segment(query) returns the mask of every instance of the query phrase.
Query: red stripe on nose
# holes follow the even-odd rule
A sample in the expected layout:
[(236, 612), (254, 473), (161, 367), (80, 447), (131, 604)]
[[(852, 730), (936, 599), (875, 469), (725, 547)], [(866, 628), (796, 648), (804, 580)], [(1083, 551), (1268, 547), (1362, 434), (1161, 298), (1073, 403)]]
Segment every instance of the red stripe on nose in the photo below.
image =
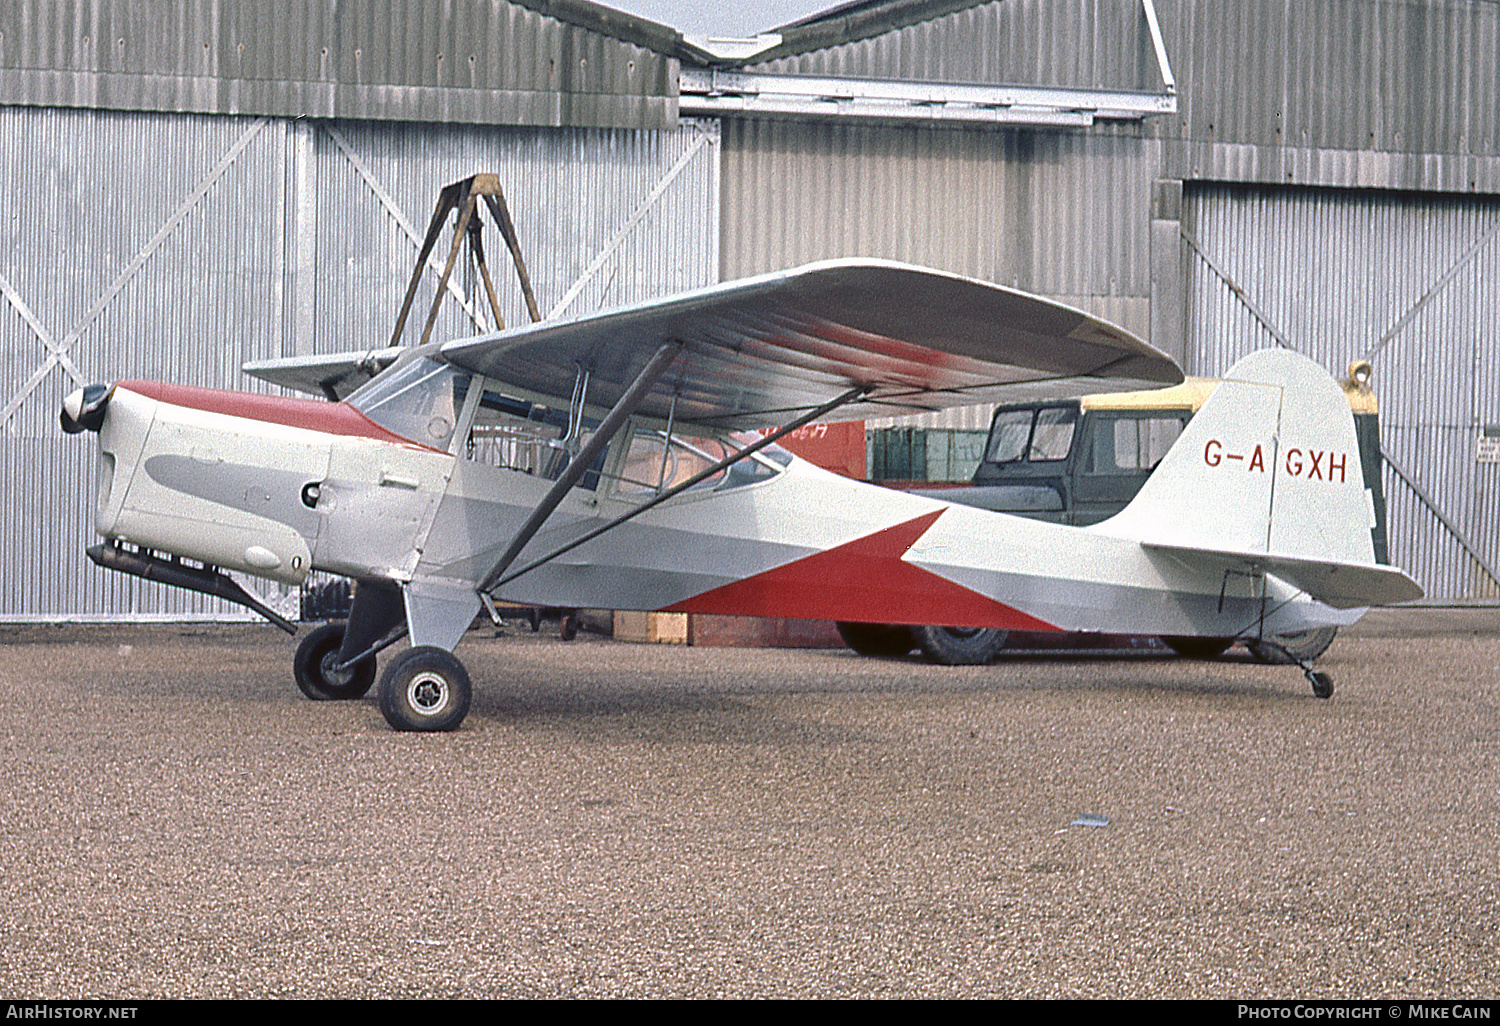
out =
[(430, 448), (402, 437), (374, 423), (347, 403), (293, 398), (145, 381), (123, 381), (117, 386), (161, 402), (196, 410), (336, 435), (369, 438), (378, 441), (420, 448)]

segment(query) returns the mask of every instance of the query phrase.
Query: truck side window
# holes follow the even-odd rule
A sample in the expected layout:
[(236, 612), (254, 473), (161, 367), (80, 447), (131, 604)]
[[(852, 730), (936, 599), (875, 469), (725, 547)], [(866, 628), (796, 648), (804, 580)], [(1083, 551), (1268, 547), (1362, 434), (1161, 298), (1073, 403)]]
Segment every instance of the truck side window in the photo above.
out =
[(1028, 455), (1029, 462), (1059, 461), (1066, 459), (1070, 450), (1077, 418), (1077, 412), (1069, 407), (1047, 407), (1037, 411), (1036, 423)]
[(1178, 417), (1117, 417), (1101, 419), (1093, 434), (1093, 442), (1085, 459), (1084, 472), (1088, 474), (1116, 474), (1149, 471), (1164, 457), (1183, 429), (1184, 421)]
[(1002, 411), (996, 415), (991, 432), (989, 446), (985, 456), (987, 462), (1001, 464), (1017, 461), (1024, 457), (1030, 438), (1034, 411), (1029, 409)]

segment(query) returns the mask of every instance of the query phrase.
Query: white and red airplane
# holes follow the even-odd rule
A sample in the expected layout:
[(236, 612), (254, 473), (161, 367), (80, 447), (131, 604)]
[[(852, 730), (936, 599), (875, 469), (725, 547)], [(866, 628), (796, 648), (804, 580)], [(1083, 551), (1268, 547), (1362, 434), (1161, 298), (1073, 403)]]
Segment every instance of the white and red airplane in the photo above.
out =
[[(879, 488), (822, 471), (771, 444), (804, 423), (1000, 400), (1043, 387), (1050, 394), (1182, 380), (1172, 359), (1127, 332), (1074, 309), (1011, 289), (891, 262), (835, 261), (716, 286), (619, 310), (406, 350), (264, 362), (253, 373), (312, 392), (372, 361), (390, 365), (339, 403), (134, 381), (83, 388), (64, 400), (63, 429), (97, 431), (101, 455), (93, 560), (103, 566), (232, 599), (279, 619), (221, 571), (228, 569), (296, 585), (315, 569), (356, 581), (350, 621), (313, 630), (295, 654), (296, 681), (311, 698), (358, 698), (376, 681), (376, 654), (405, 635), (411, 643), (380, 675), (379, 707), (397, 730), (452, 730), (470, 705), (470, 680), (452, 651), (483, 605), (496, 599), (535, 605), (821, 618), (852, 622), (1258, 639), (1357, 620), (1364, 607), (1418, 598), (1422, 590), (1402, 571), (1374, 561), (1372, 513), (1348, 401), (1323, 369), (1286, 349), (1254, 353), (1232, 368), (1127, 509), (1086, 529), (1045, 523)], [(1332, 679), (1303, 665), (1319, 697), (1332, 693)]]

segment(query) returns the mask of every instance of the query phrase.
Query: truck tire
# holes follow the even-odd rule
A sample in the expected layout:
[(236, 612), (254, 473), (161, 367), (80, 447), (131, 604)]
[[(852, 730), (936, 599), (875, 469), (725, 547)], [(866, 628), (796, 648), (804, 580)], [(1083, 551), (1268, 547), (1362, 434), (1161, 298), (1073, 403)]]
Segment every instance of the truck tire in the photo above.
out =
[(1298, 661), (1311, 662), (1319, 657), (1328, 649), (1335, 637), (1337, 628), (1328, 627), (1278, 635), (1272, 639), (1272, 643), (1253, 641), (1246, 643), (1255, 661), (1268, 664), (1283, 665)]
[(1185, 636), (1162, 636), (1161, 640), (1181, 656), (1194, 659), (1211, 660), (1223, 654), (1234, 642), (1234, 638)]
[(841, 622), (836, 622), (835, 627), (841, 638), (852, 650), (861, 655), (875, 657), (892, 657), (906, 655), (915, 645), (911, 628), (899, 625)]
[(1009, 632), (1001, 629), (917, 626), (910, 629), (923, 654), (929, 661), (945, 665), (981, 665), (989, 663), (1007, 642)]

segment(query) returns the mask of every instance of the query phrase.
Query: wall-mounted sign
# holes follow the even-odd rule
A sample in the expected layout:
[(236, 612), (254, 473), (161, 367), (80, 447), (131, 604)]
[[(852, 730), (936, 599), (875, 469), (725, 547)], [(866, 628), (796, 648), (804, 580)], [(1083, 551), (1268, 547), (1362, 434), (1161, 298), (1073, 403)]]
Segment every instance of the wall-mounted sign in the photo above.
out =
[(1500, 463), (1500, 425), (1485, 425), (1477, 437), (1476, 446), (1476, 463)]

